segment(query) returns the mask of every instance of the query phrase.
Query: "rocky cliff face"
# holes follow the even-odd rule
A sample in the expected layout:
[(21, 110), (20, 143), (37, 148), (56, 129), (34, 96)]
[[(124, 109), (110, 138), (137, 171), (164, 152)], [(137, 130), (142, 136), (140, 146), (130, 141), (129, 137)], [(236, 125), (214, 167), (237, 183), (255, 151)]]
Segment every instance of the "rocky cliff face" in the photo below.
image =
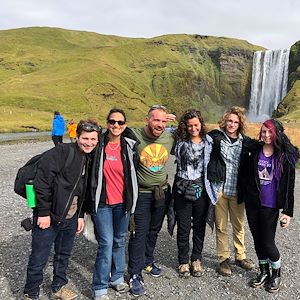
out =
[(299, 41), (293, 45), (290, 50), (289, 67), (288, 93), (281, 103), (279, 104), (277, 109), (274, 113), (274, 117), (280, 117), (284, 120), (291, 122), (295, 122), (300, 119), (300, 41)]
[[(162, 98), (171, 109), (180, 114), (185, 109), (190, 106), (198, 107), (202, 110), (205, 116), (209, 121), (214, 122), (218, 120), (225, 108), (231, 105), (235, 105), (248, 106), (250, 91), (252, 66), (253, 48), (248, 49), (235, 45), (231, 46), (228, 40), (222, 42), (217, 48), (216, 45), (203, 47), (203, 43), (197, 43), (197, 37), (187, 36), (185, 41), (171, 46), (172, 52), (171, 56), (178, 55), (178, 61), (174, 62), (166, 61), (165, 64), (160, 64), (161, 68), (155, 68), (151, 84), (151, 88), (155, 97)], [(207, 44), (212, 43), (208, 39)], [(200, 40), (203, 42), (204, 38)]]

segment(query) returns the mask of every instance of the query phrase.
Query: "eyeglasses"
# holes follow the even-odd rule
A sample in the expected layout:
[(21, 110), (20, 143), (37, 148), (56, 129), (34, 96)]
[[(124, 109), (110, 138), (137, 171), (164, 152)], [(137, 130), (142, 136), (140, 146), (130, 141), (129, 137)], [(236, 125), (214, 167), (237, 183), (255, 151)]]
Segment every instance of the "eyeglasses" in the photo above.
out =
[(118, 120), (111, 119), (107, 120), (107, 123), (111, 125), (115, 125), (116, 123), (121, 126), (124, 125), (125, 125), (126, 122), (121, 120)]
[(232, 124), (236, 126), (238, 126), (240, 123), (238, 121), (234, 121), (230, 119), (226, 121), (228, 124)]
[(90, 132), (95, 131), (99, 132), (100, 130), (99, 126), (96, 125), (91, 123), (85, 123), (81, 125), (83, 131)]

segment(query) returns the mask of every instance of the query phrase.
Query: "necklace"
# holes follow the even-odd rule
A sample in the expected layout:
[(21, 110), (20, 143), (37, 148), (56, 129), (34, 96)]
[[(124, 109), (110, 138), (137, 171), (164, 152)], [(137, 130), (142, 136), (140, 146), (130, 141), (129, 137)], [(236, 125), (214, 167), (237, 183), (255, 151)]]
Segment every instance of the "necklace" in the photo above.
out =
[[(113, 143), (109, 142), (108, 145), (109, 149), (113, 151), (117, 150), (120, 144), (121, 143)], [(115, 148), (111, 147), (111, 143), (112, 144), (117, 146)]]

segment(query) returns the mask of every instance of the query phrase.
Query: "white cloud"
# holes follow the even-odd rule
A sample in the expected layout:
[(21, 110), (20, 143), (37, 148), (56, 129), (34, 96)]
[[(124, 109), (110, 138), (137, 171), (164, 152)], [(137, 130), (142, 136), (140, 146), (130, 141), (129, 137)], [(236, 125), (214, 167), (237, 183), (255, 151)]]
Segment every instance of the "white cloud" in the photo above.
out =
[(49, 26), (80, 30), (93, 31), (100, 33), (136, 37), (151, 37), (164, 34), (179, 33), (197, 34), (233, 37), (247, 40), (252, 43), (274, 49), (288, 47), (300, 39), (300, 1), (296, 0), (213, 0), (125, 0), (72, 0), (11, 0), (1, 3), (0, 20), (0, 29), (4, 29), (34, 26)]

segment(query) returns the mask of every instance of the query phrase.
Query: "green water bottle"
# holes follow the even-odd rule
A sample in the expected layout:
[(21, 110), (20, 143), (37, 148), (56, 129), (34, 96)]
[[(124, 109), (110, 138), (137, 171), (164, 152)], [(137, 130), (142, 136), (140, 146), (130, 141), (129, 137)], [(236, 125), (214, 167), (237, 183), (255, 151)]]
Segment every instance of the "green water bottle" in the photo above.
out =
[(36, 197), (33, 182), (31, 179), (25, 186), (26, 188), (26, 195), (28, 206), (29, 208), (33, 208), (36, 207)]

